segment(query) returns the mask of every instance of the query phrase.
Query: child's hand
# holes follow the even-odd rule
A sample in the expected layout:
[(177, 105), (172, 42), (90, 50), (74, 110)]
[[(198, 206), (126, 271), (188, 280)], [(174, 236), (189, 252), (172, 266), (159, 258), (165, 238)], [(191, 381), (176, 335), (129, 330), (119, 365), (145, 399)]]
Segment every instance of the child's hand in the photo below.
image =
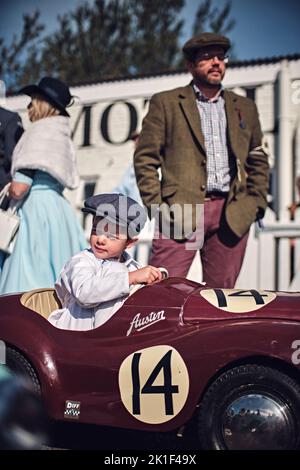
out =
[(130, 285), (137, 284), (151, 284), (157, 281), (159, 281), (163, 279), (163, 277), (161, 271), (157, 268), (149, 265), (143, 268), (141, 268), (132, 272), (129, 272), (129, 283)]

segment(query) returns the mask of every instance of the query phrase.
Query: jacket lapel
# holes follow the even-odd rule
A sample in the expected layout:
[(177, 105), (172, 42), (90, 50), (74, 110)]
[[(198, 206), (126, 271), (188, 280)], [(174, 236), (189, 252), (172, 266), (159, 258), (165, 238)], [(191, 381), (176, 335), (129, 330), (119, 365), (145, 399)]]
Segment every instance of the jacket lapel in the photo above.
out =
[(239, 150), (238, 140), (240, 128), (239, 115), (237, 99), (235, 95), (225, 90), (224, 92), (225, 106), (226, 116), (227, 120), (228, 136), (230, 145), (233, 152), (236, 157), (238, 156)]
[(189, 85), (182, 89), (179, 95), (179, 102), (181, 107), (194, 135), (200, 144), (204, 153), (205, 153), (205, 143), (203, 134), (201, 128), (201, 123), (198, 109), (197, 107), (195, 94), (193, 89), (191, 85)]
[[(205, 152), (205, 142), (201, 127), (201, 123), (199, 113), (196, 102), (194, 91), (191, 85), (189, 85), (182, 89), (179, 95), (179, 102), (181, 107), (194, 135), (202, 147), (204, 154)], [(225, 107), (227, 122), (229, 143), (234, 154), (237, 157), (239, 153), (239, 146), (238, 142), (239, 136), (240, 126), (238, 110), (237, 99), (235, 95), (225, 90), (224, 93)]]

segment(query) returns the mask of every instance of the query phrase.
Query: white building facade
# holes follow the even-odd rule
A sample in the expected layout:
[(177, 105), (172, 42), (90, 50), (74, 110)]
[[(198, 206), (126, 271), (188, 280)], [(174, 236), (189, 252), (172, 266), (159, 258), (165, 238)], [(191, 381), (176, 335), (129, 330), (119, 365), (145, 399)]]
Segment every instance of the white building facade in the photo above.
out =
[[(224, 86), (240, 94), (254, 99), (258, 107), (263, 131), (269, 146), (272, 171), (272, 180), (270, 194), (270, 207), (264, 220), (264, 228), (252, 227), (244, 264), (236, 287), (290, 290), (300, 290), (300, 207), (296, 212), (295, 220), (291, 221), (290, 212), (288, 208), (297, 197), (295, 185), (295, 177), (300, 174), (300, 55), (273, 58), (236, 63), (228, 67), (224, 82)], [(132, 132), (141, 128), (143, 118), (147, 112), (149, 100), (154, 93), (186, 85), (190, 80), (190, 74), (182, 72), (154, 76), (123, 79), (79, 86), (72, 88), (72, 94), (78, 97), (73, 105), (69, 110), (81, 181), (80, 187), (74, 192), (65, 192), (77, 212), (88, 232), (88, 220), (84, 220), (79, 210), (83, 199), (94, 193), (109, 192), (119, 183), (133, 156), (133, 143), (128, 139)], [(5, 106), (21, 114), (25, 128), (28, 124), (26, 109), (28, 98), (23, 95), (7, 97)], [(152, 235), (149, 230), (144, 233), (144, 239), (141, 243), (138, 256), (142, 262), (146, 262)], [(201, 268), (198, 256), (189, 273), (190, 279), (201, 280)]]

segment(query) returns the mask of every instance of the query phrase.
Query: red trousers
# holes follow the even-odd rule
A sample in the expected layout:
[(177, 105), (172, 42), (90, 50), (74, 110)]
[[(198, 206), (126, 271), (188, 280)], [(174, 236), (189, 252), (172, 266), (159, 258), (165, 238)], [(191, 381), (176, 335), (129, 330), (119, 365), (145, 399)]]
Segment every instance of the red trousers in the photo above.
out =
[[(200, 251), (203, 273), (203, 280), (210, 287), (234, 288), (235, 283), (241, 268), (246, 248), (249, 231), (241, 238), (236, 237), (235, 235), (225, 223), (222, 215), (225, 199), (209, 200), (204, 202), (204, 242)], [(170, 276), (186, 277), (195, 255), (198, 249), (186, 249), (186, 243), (179, 242), (166, 238), (161, 234), (153, 239), (151, 254), (149, 263), (154, 266), (159, 267), (165, 267), (168, 271)]]

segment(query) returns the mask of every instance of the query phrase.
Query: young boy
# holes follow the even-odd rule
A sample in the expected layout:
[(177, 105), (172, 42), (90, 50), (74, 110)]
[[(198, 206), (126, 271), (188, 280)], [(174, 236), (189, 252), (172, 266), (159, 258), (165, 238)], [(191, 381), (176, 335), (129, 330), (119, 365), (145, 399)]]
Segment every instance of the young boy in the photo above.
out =
[(51, 313), (48, 320), (58, 328), (74, 330), (87, 330), (95, 328), (107, 322), (124, 302), (128, 296), (132, 285), (141, 283), (150, 284), (163, 278), (159, 269), (151, 266), (140, 268), (138, 264), (125, 250), (135, 244), (138, 240), (137, 236), (144, 226), (147, 218), (146, 213), (142, 206), (129, 197), (119, 194), (101, 194), (90, 197), (85, 201), (83, 211), (93, 214), (93, 224), (90, 239), (91, 248), (87, 249), (72, 257), (62, 270), (55, 286), (56, 292), (62, 304), (62, 308)]

